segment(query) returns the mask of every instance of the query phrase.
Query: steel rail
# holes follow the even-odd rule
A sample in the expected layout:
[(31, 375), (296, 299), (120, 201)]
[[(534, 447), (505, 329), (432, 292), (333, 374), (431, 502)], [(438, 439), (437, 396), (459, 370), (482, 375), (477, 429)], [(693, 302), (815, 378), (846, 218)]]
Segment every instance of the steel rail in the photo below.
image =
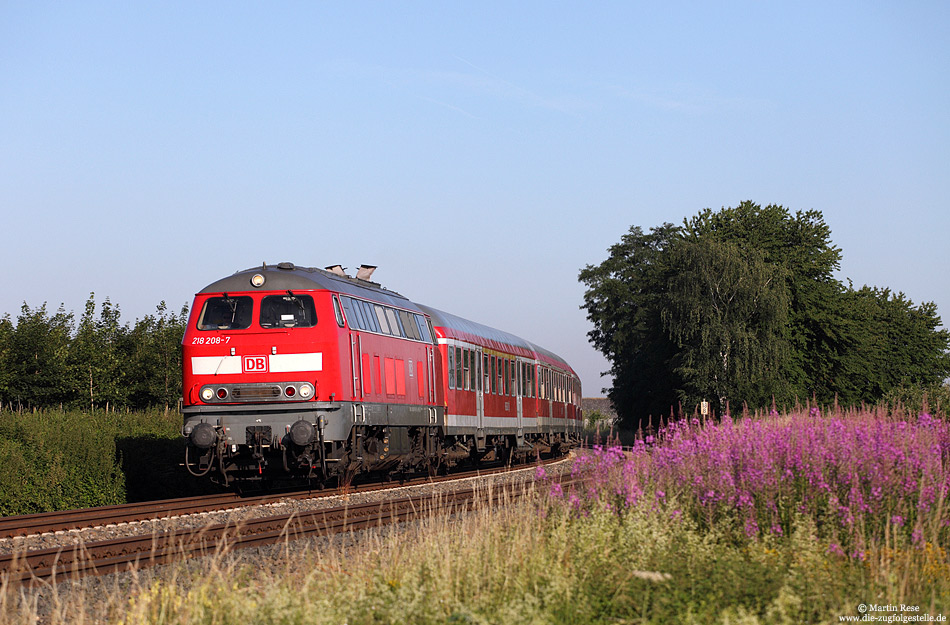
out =
[[(102, 574), (134, 568), (170, 563), (181, 559), (205, 556), (233, 549), (274, 544), (282, 541), (356, 531), (417, 519), (426, 514), (442, 514), (467, 511), (489, 502), (497, 504), (517, 499), (530, 489), (526, 486), (518, 487), (502, 486), (489, 488), (477, 484), (446, 493), (411, 496), (377, 502), (349, 505), (326, 509), (246, 520), (238, 524), (226, 523), (197, 528), (175, 530), (149, 535), (132, 536), (67, 547), (45, 549), (0, 556), (0, 577), (14, 583), (34, 583), (42, 581)], [(566, 486), (581, 482), (583, 478), (573, 477), (560, 482)]]

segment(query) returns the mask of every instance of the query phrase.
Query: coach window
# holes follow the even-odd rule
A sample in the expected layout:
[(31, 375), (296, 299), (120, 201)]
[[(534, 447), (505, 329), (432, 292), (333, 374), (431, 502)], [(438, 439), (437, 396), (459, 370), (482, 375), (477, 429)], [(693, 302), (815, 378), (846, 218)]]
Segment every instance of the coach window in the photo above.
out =
[(316, 323), (316, 317), (313, 299), (310, 295), (294, 295), (289, 293), (285, 295), (277, 295), (267, 296), (262, 299), (260, 315), (260, 324), (262, 328), (313, 327)]
[(491, 376), (490, 381), (490, 385), (491, 393), (495, 395), (497, 386), (496, 365), (496, 357), (492, 354), (490, 362), (490, 372)]
[(490, 366), (490, 359), (488, 355), (483, 355), (482, 369), (483, 383), (483, 387), (478, 390), (484, 389), (484, 392), (489, 392), (490, 388), (490, 376), (489, 372)]
[(509, 363), (508, 359), (504, 359), (503, 376), (503, 381), (504, 395), (510, 395), (509, 378)]
[(464, 390), (470, 390), (469, 383), (469, 377), (468, 377), (470, 365), (469, 356), (469, 349), (462, 349), (462, 360), (463, 364), (462, 369), (462, 373), (463, 383), (460, 387), (464, 386)]
[(455, 389), (455, 377), (453, 373), (455, 366), (455, 352), (453, 347), (450, 344), (447, 348), (448, 362), (447, 368), (448, 376), (447, 374), (449, 389)]
[(473, 351), (470, 354), (470, 364), (469, 381), (468, 385), (471, 390), (476, 390), (476, 386), (478, 377), (477, 372), (477, 368), (478, 354)]
[(212, 297), (205, 301), (197, 323), (197, 330), (231, 330), (246, 329), (250, 327), (253, 305), (252, 297), (246, 296), (232, 297), (227, 296), (223, 297)]

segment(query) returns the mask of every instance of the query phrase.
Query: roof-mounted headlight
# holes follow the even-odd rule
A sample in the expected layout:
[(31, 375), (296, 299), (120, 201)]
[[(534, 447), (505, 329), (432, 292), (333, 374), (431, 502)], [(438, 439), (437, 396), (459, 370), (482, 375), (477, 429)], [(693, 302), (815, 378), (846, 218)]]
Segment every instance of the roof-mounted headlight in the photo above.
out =
[(257, 274), (253, 275), (250, 281), (253, 287), (262, 287), (265, 282), (265, 277), (261, 274)]

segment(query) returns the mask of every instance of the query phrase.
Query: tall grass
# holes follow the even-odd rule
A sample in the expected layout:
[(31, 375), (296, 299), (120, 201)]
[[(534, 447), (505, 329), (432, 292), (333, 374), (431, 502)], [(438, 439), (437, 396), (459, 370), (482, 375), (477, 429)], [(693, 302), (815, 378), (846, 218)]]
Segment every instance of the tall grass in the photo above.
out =
[(592, 475), (590, 484), (574, 491), (561, 487), (542, 469), (537, 469), (533, 495), (519, 502), (449, 518), (421, 515), (417, 524), (326, 541), (290, 542), (270, 552), (229, 554), (124, 578), (105, 592), (100, 583), (85, 581), (68, 592), (0, 590), (0, 623), (22, 622), (42, 614), (46, 622), (195, 623), (421, 623), (838, 623), (840, 616), (859, 616), (858, 603), (918, 605), (921, 613), (950, 615), (950, 565), (947, 554), (947, 472), (950, 467), (947, 423), (925, 416), (914, 420), (868, 411), (787, 415), (714, 424), (676, 423), (629, 451), (604, 446), (579, 457), (573, 470)]

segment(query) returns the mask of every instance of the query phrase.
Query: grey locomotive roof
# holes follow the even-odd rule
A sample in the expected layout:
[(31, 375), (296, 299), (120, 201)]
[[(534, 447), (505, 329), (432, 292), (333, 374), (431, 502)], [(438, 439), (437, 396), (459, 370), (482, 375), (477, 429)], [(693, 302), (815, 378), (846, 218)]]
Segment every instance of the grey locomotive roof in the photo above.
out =
[[(377, 283), (350, 277), (341, 276), (322, 269), (309, 267), (300, 267), (288, 262), (284, 262), (276, 265), (263, 265), (241, 271), (212, 283), (198, 293), (234, 293), (260, 290), (275, 291), (297, 291), (326, 289), (404, 308), (414, 308), (415, 305), (399, 293), (383, 288)], [(265, 277), (265, 283), (259, 290), (252, 286), (250, 280), (256, 273)]]

